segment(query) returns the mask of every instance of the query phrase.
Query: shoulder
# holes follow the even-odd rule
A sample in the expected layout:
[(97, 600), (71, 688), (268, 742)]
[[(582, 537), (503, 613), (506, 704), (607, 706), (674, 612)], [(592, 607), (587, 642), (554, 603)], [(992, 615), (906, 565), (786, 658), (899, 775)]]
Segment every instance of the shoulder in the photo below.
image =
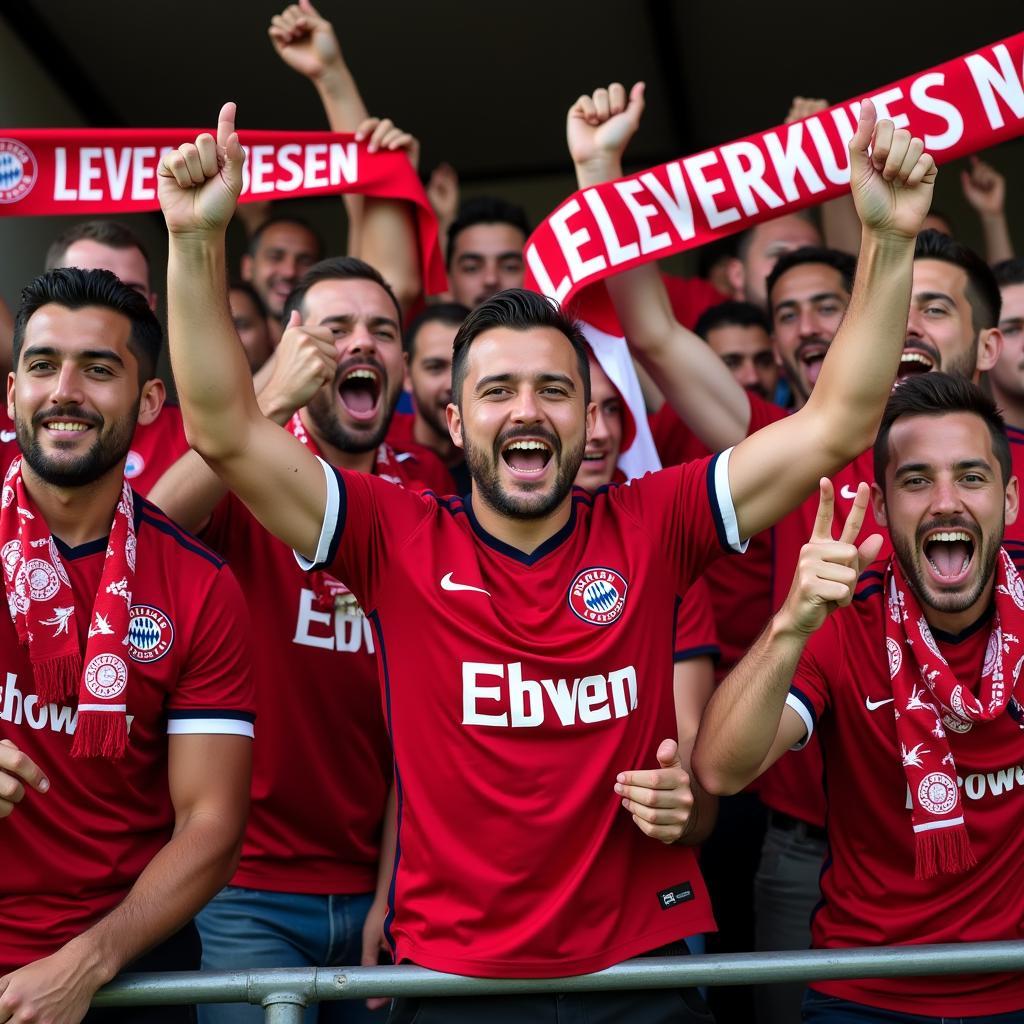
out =
[(177, 524), (155, 505), (136, 492), (134, 496), (137, 513), (139, 542), (162, 549), (168, 558), (179, 560), (191, 571), (218, 572), (226, 566), (225, 560), (196, 537)]

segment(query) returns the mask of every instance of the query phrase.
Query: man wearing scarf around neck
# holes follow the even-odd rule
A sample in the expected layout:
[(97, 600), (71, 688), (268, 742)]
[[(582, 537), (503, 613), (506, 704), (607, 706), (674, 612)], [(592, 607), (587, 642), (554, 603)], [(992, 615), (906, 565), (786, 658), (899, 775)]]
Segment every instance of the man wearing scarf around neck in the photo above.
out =
[[(874, 448), (875, 480), (870, 493), (876, 521), (888, 528), (895, 555), (876, 561), (882, 538), (876, 534), (854, 546), (868, 505), (868, 485), (862, 484), (839, 541), (832, 539), (834, 488), (822, 479), (817, 522), (800, 560), (789, 597), (759, 641), (711, 698), (692, 757), (697, 777), (713, 793), (735, 792), (818, 729), (823, 737), (830, 855), (822, 874), (822, 900), (811, 926), (816, 948), (1020, 939), (1023, 905), (1015, 869), (1024, 850), (1019, 822), (1024, 803), (1020, 766), (1024, 758), (1024, 716), (1016, 689), (1024, 658), (1024, 584), (1001, 540), (1018, 515), (1018, 491), (1002, 417), (978, 386), (936, 371), (902, 382), (890, 398)], [(1024, 983), (1018, 974), (943, 976), (815, 982), (804, 1000), (804, 1020), (821, 1021), (887, 1020), (920, 1022), (966, 1016), (975, 1021), (1024, 1021)]]
[[(154, 375), (162, 331), (144, 299), (107, 271), (61, 268), (38, 277), (24, 291), (14, 330), (15, 369), (8, 381), (8, 410), (15, 423), (22, 456), (11, 461), (0, 492), (0, 563), (9, 614), (0, 616), (3, 674), (0, 689), (0, 1022), (43, 1021), (76, 1024), (86, 1015), (94, 992), (130, 964), (136, 970), (196, 969), (199, 949), (192, 917), (230, 876), (236, 861), (248, 803), (253, 707), (248, 658), (248, 626), (241, 591), (223, 562), (176, 526), (124, 482), (125, 462), (136, 426), (152, 422), (160, 411), (162, 392)], [(188, 1021), (192, 1007), (90, 1012), (88, 1021)]]

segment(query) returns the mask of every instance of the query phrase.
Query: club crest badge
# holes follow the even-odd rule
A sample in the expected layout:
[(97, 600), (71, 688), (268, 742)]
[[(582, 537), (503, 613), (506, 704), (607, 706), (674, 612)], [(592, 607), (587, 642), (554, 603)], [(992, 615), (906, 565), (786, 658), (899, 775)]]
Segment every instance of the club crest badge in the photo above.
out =
[(918, 798), (920, 803), (929, 813), (937, 815), (946, 814), (955, 806), (958, 796), (956, 783), (948, 775), (938, 772), (933, 772), (926, 775), (921, 781), (918, 788)]
[(31, 150), (19, 141), (8, 138), (0, 138), (0, 204), (11, 204), (20, 201), (32, 190), (38, 177), (37, 161)]
[(133, 605), (130, 611), (130, 620), (127, 641), (128, 653), (132, 660), (141, 663), (152, 663), (165, 656), (173, 644), (174, 634), (173, 626), (169, 617), (158, 608), (148, 605)]
[(104, 653), (94, 657), (87, 665), (84, 675), (84, 681), (87, 691), (98, 699), (109, 700), (120, 695), (126, 689), (128, 674), (127, 666), (122, 658), (114, 654)]
[(603, 567), (595, 567), (580, 572), (574, 580), (568, 591), (568, 604), (573, 613), (583, 621), (596, 625), (610, 625), (620, 617), (624, 608), (628, 586), (626, 580), (615, 570)]
[(129, 480), (137, 478), (144, 470), (146, 463), (142, 455), (133, 449), (128, 452), (125, 465), (125, 478)]

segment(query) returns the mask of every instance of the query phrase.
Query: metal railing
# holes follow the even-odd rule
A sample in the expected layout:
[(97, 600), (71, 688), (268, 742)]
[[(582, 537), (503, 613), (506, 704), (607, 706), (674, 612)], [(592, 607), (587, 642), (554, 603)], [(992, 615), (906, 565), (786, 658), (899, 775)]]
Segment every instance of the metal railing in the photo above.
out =
[(264, 1006), (266, 1024), (298, 1024), (306, 1006), (317, 1002), (385, 996), (392, 997), (502, 995), (702, 986), (765, 984), (783, 982), (967, 973), (1024, 971), (1024, 941), (975, 943), (644, 958), (626, 962), (592, 974), (563, 978), (533, 979), (483, 979), (438, 973), (415, 966), (303, 968), (123, 975), (96, 993), (93, 1006), (114, 1007), (240, 1002)]

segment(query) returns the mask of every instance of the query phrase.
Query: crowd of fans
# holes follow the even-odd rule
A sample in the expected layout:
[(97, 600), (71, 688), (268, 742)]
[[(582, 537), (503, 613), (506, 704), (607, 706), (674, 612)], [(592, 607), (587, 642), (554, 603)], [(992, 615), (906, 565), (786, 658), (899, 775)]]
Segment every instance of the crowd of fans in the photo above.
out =
[[(449, 293), (425, 301), (407, 203), (347, 195), (348, 253), (327, 253), (315, 225), (258, 204), (236, 208), (241, 154), (229, 104), (218, 129), (165, 158), (159, 190), (170, 239), (167, 295), (151, 277), (148, 252), (125, 224), (84, 221), (56, 238), (14, 316), (0, 309), (0, 360), (13, 370), (0, 438), (4, 477), (0, 541), (10, 616), (0, 627), (7, 662), (0, 692), (0, 829), (7, 868), (0, 892), (0, 1020), (78, 1022), (97, 988), (119, 972), (412, 962), (451, 973), (503, 977), (569, 976), (642, 956), (1020, 938), (1024, 911), (1015, 886), (1024, 714), (1014, 695), (1024, 658), (1016, 470), (1024, 444), (1024, 261), (1012, 252), (1003, 176), (978, 157), (962, 173), (962, 193), (981, 221), (987, 251), (974, 254), (930, 205), (935, 168), (920, 143), (865, 109), (850, 151), (862, 183), (818, 211), (768, 220), (702, 255), (700, 278), (671, 277), (651, 263), (607, 280), (647, 406), (633, 409), (572, 321), (523, 288), (524, 211), (497, 196), (460, 201), (457, 172), (444, 164), (426, 182), (441, 231)], [(307, 1019), (685, 1021), (1024, 1021), (1024, 984), (1016, 975), (955, 975), (764, 986), (695, 991), (322, 1004)], [(417, 140), (367, 109), (330, 24), (305, 2), (274, 17), (269, 36), (280, 59), (316, 86), (330, 127), (418, 160)], [(617, 178), (643, 112), (643, 87), (585, 93), (568, 113), (568, 146), (581, 188)], [(646, 417), (664, 472), (628, 482), (618, 463)], [(163, 301), (180, 409), (155, 372)], [(210, 1005), (197, 1011), (210, 1024), (262, 1019), (260, 1006)], [(234, 214), (249, 238), (239, 267), (227, 266), (223, 231)], [(159, 1008), (137, 1019), (185, 1020), (193, 1008)], [(790, 120), (824, 109), (824, 101), (795, 99)], [(88, 1021), (135, 1019), (131, 1011), (89, 1011)]]

